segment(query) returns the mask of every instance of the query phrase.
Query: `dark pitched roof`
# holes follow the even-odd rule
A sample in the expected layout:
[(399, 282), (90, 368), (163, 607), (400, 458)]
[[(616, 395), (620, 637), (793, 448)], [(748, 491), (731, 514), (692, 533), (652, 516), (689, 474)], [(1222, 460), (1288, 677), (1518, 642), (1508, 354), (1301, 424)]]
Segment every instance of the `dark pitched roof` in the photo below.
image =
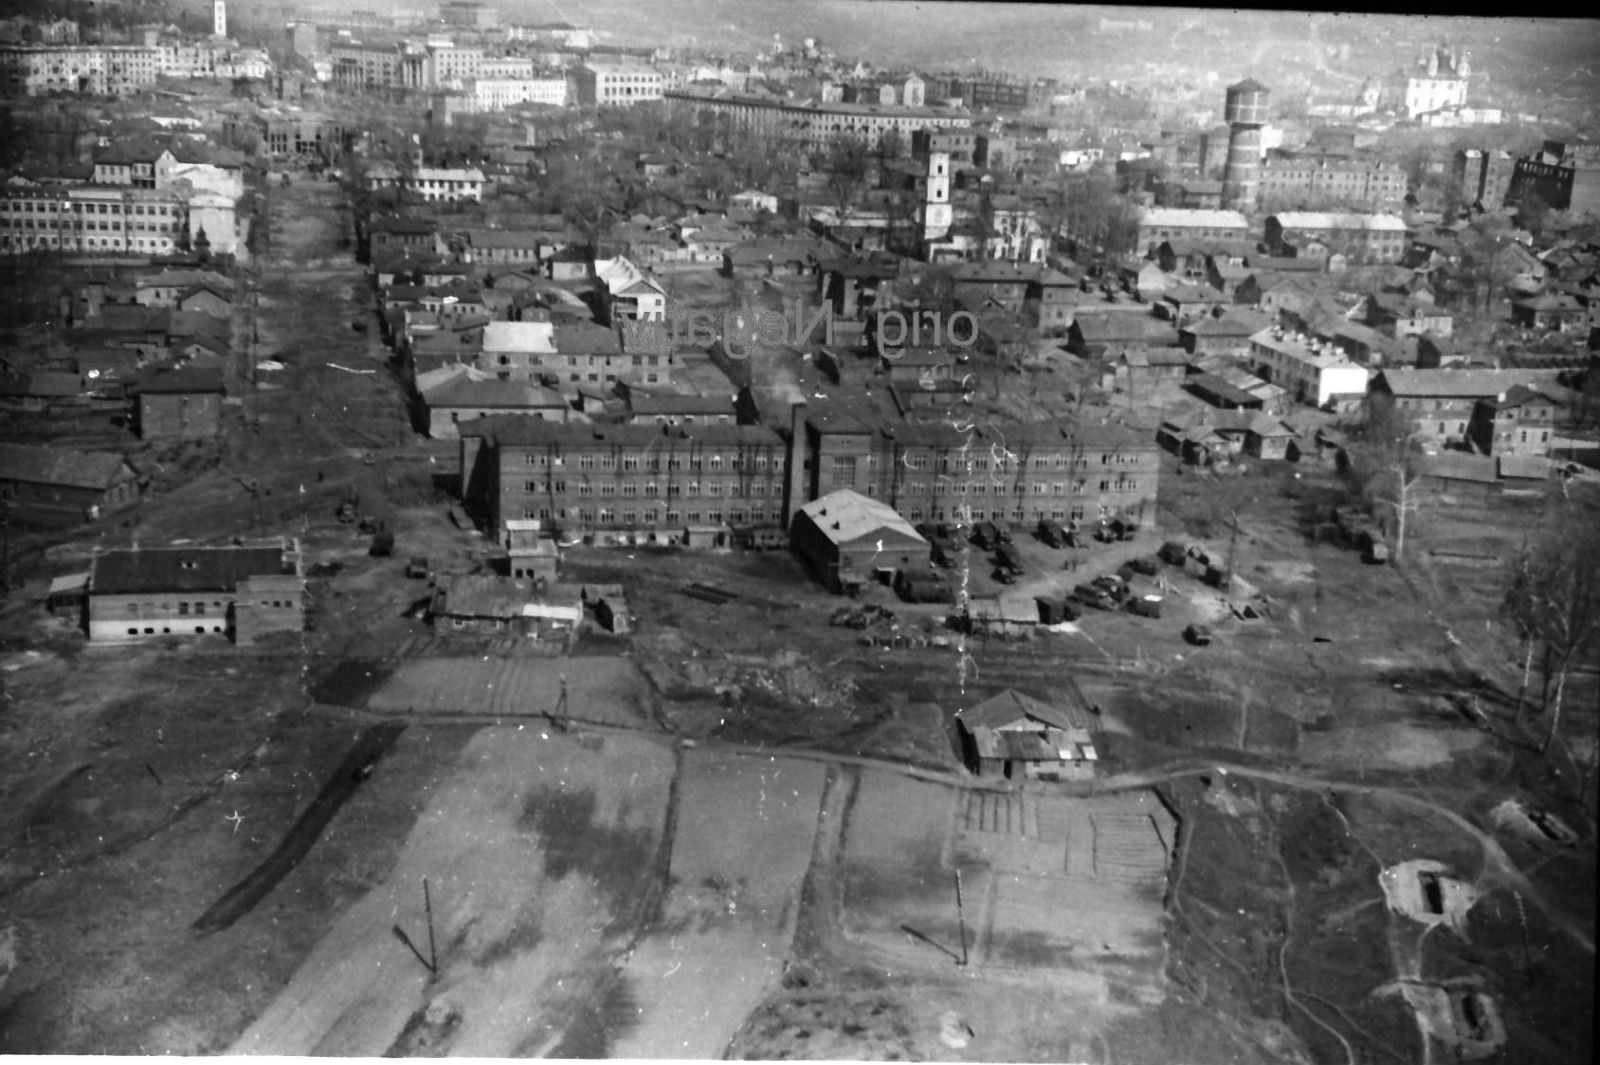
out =
[(157, 370), (140, 377), (140, 392), (147, 394), (174, 394), (219, 393), (223, 392), (223, 375), (220, 369), (195, 369)]
[(125, 469), (132, 474), (121, 455), (107, 452), (86, 452), (64, 448), (0, 443), (0, 480), (15, 481), (80, 488), (107, 489), (121, 479)]
[(1047, 703), (1027, 695), (1008, 689), (975, 706), (958, 711), (957, 718), (969, 729), (980, 727), (1001, 728), (1024, 718), (1062, 730), (1072, 729), (1097, 730), (1099, 726), (1088, 701), (1071, 677), (1063, 676), (1052, 682), (1057, 685), (1058, 702)]
[(240, 581), (251, 577), (296, 575), (296, 566), (283, 547), (230, 546), (226, 547), (186, 547), (106, 551), (94, 559), (91, 581), (91, 594), (132, 594), (150, 592), (233, 592)]

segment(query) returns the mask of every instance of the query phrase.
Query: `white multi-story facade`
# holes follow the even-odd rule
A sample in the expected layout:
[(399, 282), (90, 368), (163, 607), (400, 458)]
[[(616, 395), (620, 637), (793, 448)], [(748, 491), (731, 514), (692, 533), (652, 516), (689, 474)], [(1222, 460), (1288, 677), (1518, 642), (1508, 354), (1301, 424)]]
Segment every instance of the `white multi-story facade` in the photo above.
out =
[(55, 92), (101, 95), (127, 95), (153, 84), (162, 69), (159, 49), (130, 46), (29, 46), (0, 46), (0, 91), (8, 95), (40, 96)]
[(517, 56), (486, 57), (479, 63), (477, 77), (481, 79), (533, 79), (535, 72), (535, 63), (531, 57)]
[(473, 107), (479, 111), (494, 111), (527, 103), (542, 104), (560, 107), (566, 106), (569, 98), (569, 82), (564, 78), (479, 78), (472, 86)]
[(438, 168), (418, 167), (403, 177), (403, 186), (420, 194), (430, 202), (481, 201), (485, 177), (482, 171), (476, 168)]
[(178, 189), (144, 189), (121, 186), (90, 186), (70, 187), (8, 187), (0, 190), (0, 254), (19, 254), (34, 250), (98, 254), (170, 254), (204, 228), (213, 252), (231, 254), (238, 250), (235, 202), (226, 196)]
[(860, 138), (875, 147), (885, 134), (894, 131), (904, 143), (910, 143), (915, 131), (971, 127), (971, 115), (963, 111), (870, 104), (820, 103), (734, 94), (725, 90), (707, 90), (691, 86), (662, 93), (669, 104), (695, 114), (707, 114), (731, 131), (747, 133), (780, 144), (820, 147), (843, 134)]
[(1274, 327), (1260, 331), (1250, 337), (1250, 359), (1253, 369), (1271, 382), (1289, 391), (1297, 401), (1321, 408), (1335, 395), (1361, 395), (1366, 393), (1369, 373), (1366, 368), (1352, 361), (1330, 343), (1324, 343)]
[(480, 76), (484, 56), (481, 48), (459, 46), (452, 44), (429, 44), (423, 74), (424, 86), (430, 88), (457, 88), (463, 83)]
[(645, 63), (591, 61), (578, 69), (575, 76), (577, 103), (581, 106), (629, 106), (646, 100), (660, 100), (663, 96), (663, 78), (659, 71)]

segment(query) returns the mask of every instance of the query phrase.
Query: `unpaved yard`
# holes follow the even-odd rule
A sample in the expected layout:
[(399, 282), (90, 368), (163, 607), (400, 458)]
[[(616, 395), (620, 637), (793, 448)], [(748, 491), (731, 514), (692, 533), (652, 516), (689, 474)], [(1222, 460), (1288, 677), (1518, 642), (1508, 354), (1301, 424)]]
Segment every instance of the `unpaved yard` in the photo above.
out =
[[(553, 659), (449, 658), (415, 660), (403, 663), (366, 701), (369, 710), (394, 713), (460, 714), (506, 716), (551, 714), (597, 724), (635, 726), (649, 720), (649, 691), (647, 682), (630, 660), (611, 655)], [(566, 692), (565, 707), (561, 705), (563, 688)]]

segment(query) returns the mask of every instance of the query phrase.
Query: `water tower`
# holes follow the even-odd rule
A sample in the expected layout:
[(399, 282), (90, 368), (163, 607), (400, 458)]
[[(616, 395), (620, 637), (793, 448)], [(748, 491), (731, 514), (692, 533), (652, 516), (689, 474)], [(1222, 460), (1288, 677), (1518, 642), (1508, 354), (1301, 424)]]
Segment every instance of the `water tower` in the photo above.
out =
[(1255, 206), (1259, 185), (1262, 156), (1261, 129), (1267, 120), (1270, 92), (1265, 86), (1248, 78), (1226, 89), (1224, 120), (1230, 129), (1222, 192), (1222, 206), (1227, 209), (1250, 210)]

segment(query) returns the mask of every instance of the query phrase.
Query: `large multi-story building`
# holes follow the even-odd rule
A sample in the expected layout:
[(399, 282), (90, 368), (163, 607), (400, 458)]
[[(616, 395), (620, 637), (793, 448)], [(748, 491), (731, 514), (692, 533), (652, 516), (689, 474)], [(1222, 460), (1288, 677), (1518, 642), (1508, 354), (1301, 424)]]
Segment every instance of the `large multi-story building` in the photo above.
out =
[(490, 56), (484, 55), (478, 65), (477, 77), (481, 79), (530, 79), (534, 77), (536, 67), (533, 59), (525, 56)]
[(1377, 207), (1396, 206), (1403, 202), (1408, 190), (1407, 174), (1399, 167), (1389, 163), (1342, 158), (1330, 155), (1287, 153), (1266, 159), (1260, 169), (1260, 196), (1267, 201), (1300, 195), (1329, 198), (1353, 204)]
[(10, 95), (34, 96), (57, 92), (103, 95), (127, 95), (153, 84), (163, 69), (158, 49), (138, 46), (62, 46), (29, 45), (0, 47), (0, 91)]
[(577, 69), (574, 77), (576, 102), (580, 106), (596, 106), (601, 107), (628, 106), (648, 100), (659, 100), (663, 98), (663, 79), (661, 73), (650, 65), (641, 62), (592, 60)]
[(194, 241), (202, 227), (214, 253), (235, 254), (238, 248), (234, 202), (227, 197), (205, 192), (92, 185), (75, 187), (8, 187), (0, 190), (0, 254), (18, 254), (39, 249), (65, 252), (137, 255), (169, 254)]
[(1507, 202), (1519, 205), (1535, 197), (1553, 209), (1574, 211), (1579, 214), (1600, 213), (1600, 145), (1580, 141), (1572, 143), (1547, 140), (1538, 154), (1517, 160), (1506, 197)]
[(1456, 154), (1456, 174), (1463, 199), (1469, 204), (1479, 204), (1488, 211), (1503, 207), (1516, 164), (1509, 152), (1496, 149), (1465, 149)]
[(845, 487), (889, 504), (912, 521), (986, 520), (1015, 524), (1107, 520), (1117, 517), (1140, 519), (1154, 516), (1159, 468), (1158, 449), (1153, 437), (1115, 425), (1056, 422), (978, 424), (965, 431), (945, 422), (888, 424), (840, 410), (809, 410), (800, 403), (793, 410), (795, 451), (790, 460), (790, 512), (799, 505)]
[(335, 44), (330, 51), (333, 84), (341, 88), (367, 91), (426, 88), (429, 54), (425, 49), (396, 43), (351, 43)]
[(786, 447), (779, 435), (765, 427), (712, 424), (691, 426), (563, 424), (513, 414), (459, 423), (462, 495), (467, 507), (497, 531), (509, 520), (531, 520), (598, 544), (651, 542), (725, 546), (730, 527), (779, 525), (784, 519)]
[(1341, 253), (1348, 257), (1352, 265), (1399, 262), (1409, 245), (1405, 222), (1396, 216), (1321, 212), (1284, 212), (1267, 218), (1264, 227), (1264, 241), (1273, 254), (1281, 254), (1286, 246), (1292, 246), (1303, 254), (1326, 255)]
[(472, 86), (472, 107), (478, 111), (495, 111), (524, 104), (538, 104), (562, 107), (567, 105), (569, 97), (569, 83), (565, 77), (535, 78), (499, 78), (479, 77)]
[(709, 90), (692, 86), (663, 93), (673, 107), (697, 115), (708, 115), (721, 130), (755, 136), (781, 146), (819, 147), (840, 136), (857, 136), (875, 147), (886, 133), (894, 132), (907, 145), (918, 131), (971, 127), (972, 118), (967, 112), (948, 109), (837, 103), (820, 103), (732, 93), (721, 89)]
[(484, 54), (482, 48), (432, 42), (427, 48), (423, 74), (424, 86), (430, 88), (450, 88), (480, 77)]

